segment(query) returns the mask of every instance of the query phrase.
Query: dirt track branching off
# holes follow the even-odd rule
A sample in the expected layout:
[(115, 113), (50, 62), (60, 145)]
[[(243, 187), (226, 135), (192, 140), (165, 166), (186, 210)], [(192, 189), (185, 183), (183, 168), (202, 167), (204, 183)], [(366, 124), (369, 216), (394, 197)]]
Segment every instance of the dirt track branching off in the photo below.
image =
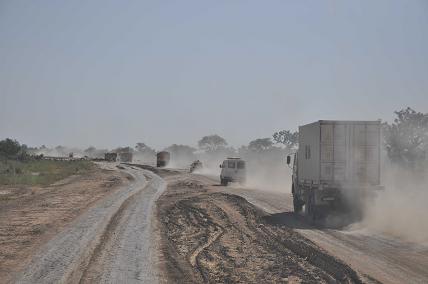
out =
[(323, 282), (360, 283), (361, 281), (357, 273), (344, 263), (329, 255), (313, 243), (290, 228), (267, 222), (266, 213), (249, 203), (244, 198), (231, 194), (219, 192), (212, 186), (190, 176), (170, 177), (168, 189), (158, 202), (158, 212), (161, 224), (161, 240), (166, 271), (171, 282), (240, 283), (276, 283)]

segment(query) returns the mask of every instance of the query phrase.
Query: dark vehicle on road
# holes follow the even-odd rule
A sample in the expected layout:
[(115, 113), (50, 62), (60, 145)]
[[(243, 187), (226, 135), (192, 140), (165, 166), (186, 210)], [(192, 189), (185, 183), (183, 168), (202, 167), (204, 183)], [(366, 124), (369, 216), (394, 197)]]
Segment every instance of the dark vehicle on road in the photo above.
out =
[(170, 160), (170, 153), (166, 151), (162, 151), (157, 153), (157, 167), (166, 167), (168, 164)]
[(202, 161), (201, 163), (198, 159), (197, 161), (195, 161), (191, 164), (190, 168), (189, 172), (190, 170), (190, 173), (194, 172), (194, 171), (202, 169), (203, 165), (202, 166)]

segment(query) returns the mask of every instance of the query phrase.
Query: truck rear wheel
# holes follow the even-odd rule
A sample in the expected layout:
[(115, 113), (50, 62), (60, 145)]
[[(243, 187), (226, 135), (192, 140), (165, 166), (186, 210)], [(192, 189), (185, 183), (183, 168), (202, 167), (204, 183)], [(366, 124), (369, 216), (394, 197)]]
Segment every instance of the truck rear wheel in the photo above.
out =
[(294, 212), (296, 213), (300, 213), (302, 210), (304, 203), (304, 202), (299, 199), (296, 192), (295, 191), (295, 186), (293, 182), (292, 187), (293, 202)]
[(311, 192), (307, 194), (305, 199), (305, 214), (308, 219), (311, 223), (315, 221), (317, 217), (316, 212), (316, 207), (314, 203), (314, 197), (315, 197), (313, 192)]
[(228, 181), (225, 179), (221, 179), (221, 185), (223, 186), (227, 186), (228, 185)]
[(294, 212), (296, 213), (300, 213), (302, 210), (303, 206), (303, 202), (297, 197), (293, 195), (293, 202)]

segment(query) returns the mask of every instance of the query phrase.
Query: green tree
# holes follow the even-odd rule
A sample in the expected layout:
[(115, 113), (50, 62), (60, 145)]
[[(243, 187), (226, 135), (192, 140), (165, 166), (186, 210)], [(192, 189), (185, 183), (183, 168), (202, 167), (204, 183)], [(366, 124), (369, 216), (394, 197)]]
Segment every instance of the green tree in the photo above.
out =
[(174, 144), (164, 149), (166, 151), (172, 153), (179, 154), (183, 156), (193, 156), (196, 149), (190, 146), (184, 145), (180, 145)]
[(135, 150), (131, 147), (127, 146), (128, 147), (119, 147), (113, 150), (112, 151), (112, 152), (121, 153), (133, 153), (134, 151)]
[(145, 144), (146, 143), (138, 142), (140, 143), (136, 143), (135, 149), (137, 152), (144, 153), (156, 153), (156, 151), (150, 147)]
[(23, 149), (22, 148), (18, 141), (9, 138), (5, 138), (7, 139), (0, 141), (0, 156), (2, 156), (6, 158), (14, 158), (21, 154)]
[(200, 140), (198, 142), (198, 147), (203, 150), (207, 152), (213, 152), (223, 148), (228, 145), (227, 144), (226, 140), (222, 137), (218, 135), (208, 135), (210, 136), (205, 136)]
[(425, 160), (426, 151), (428, 150), (428, 114), (426, 113), (417, 112), (409, 107), (393, 113), (397, 116), (392, 124), (384, 123), (382, 125), (384, 143), (389, 157), (392, 161), (404, 164), (413, 164), (416, 162)]
[(273, 145), (272, 139), (270, 138), (258, 138), (260, 139), (256, 139), (250, 142), (248, 146), (248, 149), (252, 151), (260, 152), (271, 149)]
[(296, 149), (298, 145), (299, 134), (296, 130), (296, 132), (292, 132), (289, 130), (281, 130), (283, 131), (275, 132), (273, 135), (273, 139), (275, 143), (281, 144), (285, 145), (287, 149), (291, 150), (295, 150)]
[(191, 146), (174, 144), (164, 149), (164, 151), (171, 153), (171, 160), (175, 163), (180, 166), (185, 166), (189, 164), (193, 161), (197, 159), (194, 153), (197, 150)]
[(88, 147), (88, 148), (84, 150), (84, 154), (90, 157), (92, 157), (95, 153), (98, 150), (93, 146), (92, 146)]

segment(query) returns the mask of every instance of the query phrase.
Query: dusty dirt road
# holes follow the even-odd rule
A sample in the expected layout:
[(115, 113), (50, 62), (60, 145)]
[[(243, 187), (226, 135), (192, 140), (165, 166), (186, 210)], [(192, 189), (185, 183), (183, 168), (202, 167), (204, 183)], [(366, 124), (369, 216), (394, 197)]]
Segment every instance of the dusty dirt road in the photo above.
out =
[(397, 283), (426, 283), (428, 278), (428, 248), (368, 233), (361, 230), (356, 231), (318, 228), (308, 225), (302, 217), (294, 215), (291, 211), (291, 199), (289, 194), (278, 194), (236, 187), (221, 187), (216, 179), (200, 175), (171, 170), (159, 170), (149, 167), (130, 165), (122, 167), (122, 172), (132, 177), (131, 181), (94, 203), (82, 214), (39, 249), (37, 253), (14, 280), (18, 283), (241, 283)]
[(142, 283), (152, 283), (160, 281), (161, 276), (158, 271), (156, 261), (157, 257), (153, 232), (152, 214), (154, 201), (161, 194), (165, 187), (163, 180), (151, 172), (131, 166), (122, 166), (122, 170), (133, 177), (132, 181), (95, 204), (57, 235), (44, 245), (16, 278), (16, 283)]
[(233, 193), (243, 197), (253, 204), (261, 208), (271, 214), (272, 222), (292, 228), (296, 231), (309, 239), (333, 255), (345, 262), (358, 271), (384, 283), (428, 283), (428, 247), (424, 245), (406, 242), (392, 237), (367, 231), (363, 228), (353, 229), (339, 229), (317, 228), (307, 224), (301, 216), (295, 216), (292, 212), (292, 198), (290, 194), (268, 193), (262, 191), (245, 189), (237, 187), (229, 189)]
[(294, 282), (318, 282), (379, 283), (428, 283), (428, 247), (421, 245), (408, 243), (382, 235), (370, 233), (362, 229), (356, 230), (319, 228), (307, 224), (302, 216), (296, 216), (292, 211), (292, 202), (290, 194), (269, 193), (262, 191), (233, 187), (221, 187), (216, 179), (198, 175), (183, 175), (167, 178), (168, 189), (159, 201), (160, 215), (163, 225), (163, 252), (166, 257), (165, 268), (173, 282), (229, 282), (252, 283), (262, 282), (277, 283), (289, 281)]
[[(308, 224), (302, 216), (297, 216), (293, 213), (292, 196), (288, 193), (267, 192), (261, 190), (249, 189), (236, 186), (226, 189), (226, 191), (243, 197), (248, 201), (270, 214), (269, 223), (290, 228), (307, 238), (326, 251), (349, 265), (354, 269), (372, 279), (384, 283), (428, 283), (428, 246), (408, 242), (377, 233), (370, 232), (361, 227), (357, 229), (352, 227), (343, 229), (320, 228)], [(212, 184), (219, 181), (211, 177)]]

